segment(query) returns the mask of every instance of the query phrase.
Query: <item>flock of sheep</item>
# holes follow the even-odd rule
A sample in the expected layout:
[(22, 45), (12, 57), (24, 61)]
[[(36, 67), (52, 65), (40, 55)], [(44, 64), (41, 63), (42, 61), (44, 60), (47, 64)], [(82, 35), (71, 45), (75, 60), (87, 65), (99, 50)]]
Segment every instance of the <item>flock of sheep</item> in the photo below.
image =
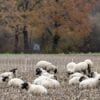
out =
[[(21, 90), (26, 90), (29, 94), (38, 95), (47, 95), (48, 93), (48, 89), (53, 88), (51, 89), (59, 88), (61, 85), (57, 79), (58, 67), (47, 61), (40, 61), (35, 65), (36, 69), (35, 71), (37, 76), (37, 77), (32, 83), (25, 81), (18, 77), (17, 76), (16, 74), (17, 68), (11, 69), (10, 71), (1, 73), (0, 76), (0, 81), (1, 85), (3, 83), (7, 83), (7, 85), (10, 89), (10, 87), (16, 88), (16, 87), (20, 89)], [(95, 88), (99, 86), (100, 82), (100, 74), (96, 72), (95, 72), (91, 69), (93, 69), (93, 62), (89, 59), (86, 60), (82, 62), (76, 63), (72, 61), (73, 62), (69, 62), (66, 66), (66, 70), (67, 74), (66, 78), (67, 76), (69, 80), (69, 85), (78, 85), (80, 89), (89, 88)]]
[(1, 85), (3, 83), (7, 83), (8, 88), (9, 87), (18, 88), (21, 90), (25, 90), (29, 93), (35, 95), (44, 95), (48, 94), (48, 87), (50, 90), (50, 88), (54, 89), (60, 87), (60, 84), (58, 80), (57, 82), (57, 78), (55, 74), (57, 73), (57, 67), (51, 63), (46, 61), (39, 61), (36, 65), (36, 75), (38, 76), (35, 80), (34, 79), (32, 83), (25, 81), (18, 77), (17, 76), (16, 74), (17, 68), (11, 69), (10, 71), (1, 73), (0, 76), (0, 81)]
[(82, 62), (80, 62), (76, 64), (75, 62), (69, 62), (71, 63), (67, 64), (67, 68), (66, 66), (67, 69), (67, 71), (69, 78), (69, 85), (79, 85), (79, 88), (82, 89), (91, 88), (95, 88), (100, 86), (100, 74), (97, 72), (95, 72), (91, 69), (93, 69), (93, 62), (89, 59), (86, 60)]

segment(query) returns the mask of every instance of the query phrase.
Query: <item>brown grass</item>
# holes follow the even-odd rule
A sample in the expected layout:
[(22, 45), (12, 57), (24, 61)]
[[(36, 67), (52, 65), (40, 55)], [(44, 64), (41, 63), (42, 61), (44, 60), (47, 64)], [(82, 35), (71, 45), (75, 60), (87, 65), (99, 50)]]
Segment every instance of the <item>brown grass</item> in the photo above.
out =
[(34, 55), (0, 55), (0, 73), (5, 72), (3, 71), (8, 71), (10, 69), (17, 67), (18, 69), (18, 76), (16, 77), (20, 77), (25, 80), (28, 81), (32, 82), (36, 77), (35, 72), (35, 64), (40, 60), (45, 60), (49, 61), (58, 66), (58, 72), (57, 76), (59, 81), (60, 81), (61, 85), (61, 87), (56, 89), (50, 89), (48, 90), (49, 94), (45, 96), (33, 96), (29, 94), (25, 91), (20, 91), (19, 89), (11, 88), (13, 87), (8, 88), (6, 84), (0, 84), (0, 100), (100, 100), (100, 89), (89, 89), (81, 90), (77, 87), (79, 86), (74, 86), (70, 87), (68, 84), (68, 79), (66, 74), (65, 65), (73, 59), (71, 58), (73, 58), (75, 62), (83, 61), (84, 60), (88, 58), (92, 59), (94, 63), (95, 66), (94, 69), (95, 70), (99, 72), (100, 72), (100, 55), (91, 55), (93, 54), (86, 55), (82, 54), (72, 55), (66, 55), (62, 54), (54, 55), (49, 55), (43, 54), (45, 55), (36, 54)]

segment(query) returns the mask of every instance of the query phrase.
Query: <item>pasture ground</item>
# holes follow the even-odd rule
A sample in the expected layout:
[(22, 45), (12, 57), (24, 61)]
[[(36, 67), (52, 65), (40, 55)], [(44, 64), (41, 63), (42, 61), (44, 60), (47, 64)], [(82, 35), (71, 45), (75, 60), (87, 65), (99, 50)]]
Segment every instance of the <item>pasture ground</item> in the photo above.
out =
[(17, 67), (18, 69), (17, 77), (21, 77), (24, 80), (31, 82), (37, 77), (35, 74), (35, 64), (40, 60), (46, 60), (52, 62), (53, 64), (58, 66), (58, 75), (57, 73), (58, 80), (61, 84), (61, 87), (56, 89), (50, 89), (48, 90), (49, 94), (45, 96), (35, 96), (29, 95), (26, 91), (22, 91), (16, 88), (9, 87), (5, 84), (0, 84), (0, 100), (100, 100), (100, 88), (96, 89), (87, 89), (81, 90), (77, 87), (79, 86), (71, 86), (71, 88), (68, 84), (68, 79), (66, 74), (66, 70), (65, 67), (68, 62), (72, 61), (72, 59), (76, 62), (84, 61), (85, 59), (90, 58), (94, 63), (94, 69), (92, 70), (100, 72), (100, 54), (73, 54), (69, 55), (59, 54), (55, 55), (57, 54), (46, 55), (48, 54), (35, 54), (23, 55), (25, 54), (17, 55), (9, 55), (11, 54), (2, 55), (1, 53), (0, 58), (0, 73), (7, 71), (13, 68)]

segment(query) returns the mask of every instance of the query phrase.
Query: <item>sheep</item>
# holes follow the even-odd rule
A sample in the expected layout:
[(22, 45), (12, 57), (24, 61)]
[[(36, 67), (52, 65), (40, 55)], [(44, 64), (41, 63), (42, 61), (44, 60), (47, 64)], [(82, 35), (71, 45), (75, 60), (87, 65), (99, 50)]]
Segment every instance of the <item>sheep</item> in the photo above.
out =
[(36, 68), (42, 68), (48, 72), (58, 73), (57, 72), (57, 66), (56, 66), (51, 63), (47, 61), (40, 61), (36, 64)]
[(77, 72), (76, 72), (72, 74), (71, 74), (69, 78), (72, 79), (70, 78), (77, 77), (86, 76), (87, 78), (87, 76), (81, 73)]
[(21, 79), (17, 78), (14, 78), (8, 81), (8, 86), (16, 87), (21, 88), (23, 83), (25, 82)]
[(1, 73), (0, 76), (1, 79), (5, 78), (9, 80), (15, 77), (16, 77), (16, 72), (17, 68), (15, 68), (13, 69), (8, 72)]
[(32, 84), (28, 82), (29, 83), (26, 82), (24, 83), (23, 83), (21, 88), (26, 90), (30, 93), (36, 95), (44, 95), (48, 94), (48, 92), (46, 88), (40, 85), (38, 85)]
[(76, 66), (75, 71), (78, 72), (84, 72), (82, 73), (87, 74), (86, 71), (87, 71), (87, 67), (88, 67), (86, 62), (79, 62)]
[(57, 77), (53, 74), (48, 73), (47, 71), (41, 68), (37, 68), (36, 71), (36, 75), (39, 75), (48, 77), (53, 79), (57, 79)]
[(95, 88), (99, 86), (100, 82), (100, 76), (96, 76), (95, 78), (89, 78), (85, 80), (84, 79), (81, 83), (80, 81), (79, 87), (80, 89), (91, 88)]
[[(93, 62), (89, 59), (86, 60), (82, 62), (78, 62), (80, 63), (76, 64), (75, 71), (73, 72), (83, 72), (84, 74), (88, 74), (88, 76), (90, 75), (91, 71), (91, 67), (93, 67)], [(88, 70), (88, 73), (87, 72)]]
[(33, 84), (40, 85), (41, 85), (47, 88), (56, 88), (60, 87), (60, 83), (56, 80), (43, 76), (41, 76), (37, 78), (33, 81)]
[(69, 80), (69, 85), (77, 85), (78, 84), (82, 81), (88, 78), (89, 77), (87, 77), (83, 75), (84, 76), (78, 76), (74, 77)]
[(69, 75), (74, 73), (74, 71), (76, 64), (75, 62), (72, 62), (68, 63), (66, 67), (68, 75), (69, 77)]

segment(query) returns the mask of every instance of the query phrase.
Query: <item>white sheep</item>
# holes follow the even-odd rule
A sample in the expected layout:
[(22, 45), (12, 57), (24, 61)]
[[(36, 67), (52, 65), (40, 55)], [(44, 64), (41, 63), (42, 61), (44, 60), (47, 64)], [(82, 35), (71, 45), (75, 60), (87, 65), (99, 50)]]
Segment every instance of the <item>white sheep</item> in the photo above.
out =
[(86, 62), (80, 62), (78, 63), (77, 63), (75, 67), (74, 72), (83, 72), (85, 75), (88, 67)]
[(42, 68), (48, 72), (52, 72), (57, 73), (57, 66), (56, 66), (51, 63), (47, 61), (40, 61), (36, 64), (36, 68)]
[(53, 79), (57, 79), (55, 75), (53, 74), (48, 73), (47, 71), (41, 68), (37, 68), (36, 71), (36, 75), (39, 75), (48, 77)]
[(80, 83), (82, 81), (88, 78), (89, 77), (82, 75), (84, 76), (78, 76), (72, 77), (69, 81), (69, 85), (76, 85)]
[(40, 85), (38, 85), (32, 84), (28, 82), (29, 83), (26, 82), (22, 84), (22, 89), (25, 89), (30, 93), (34, 95), (44, 95), (48, 94), (48, 92), (46, 88)]
[(12, 79), (12, 78), (16, 77), (16, 72), (17, 68), (15, 68), (7, 72), (5, 72), (0, 74), (0, 79), (3, 79), (5, 81)]
[(89, 78), (85, 80), (84, 79), (81, 83), (80, 81), (79, 88), (83, 89), (86, 88), (95, 88), (99, 86), (100, 82), (100, 76), (96, 76), (95, 78)]
[(37, 78), (33, 81), (33, 84), (40, 85), (41, 85), (47, 88), (56, 88), (60, 87), (60, 83), (56, 80), (43, 76), (41, 76)]
[(8, 86), (16, 87), (21, 88), (23, 83), (25, 82), (21, 79), (17, 78), (14, 78), (8, 81)]
[(78, 72), (74, 72), (76, 73), (71, 74), (69, 78), (72, 79), (70, 78), (76, 77), (87, 76), (83, 74)]
[(76, 64), (75, 62), (71, 62), (69, 63), (68, 63), (66, 67), (68, 75), (73, 74), (75, 72), (75, 68)]

